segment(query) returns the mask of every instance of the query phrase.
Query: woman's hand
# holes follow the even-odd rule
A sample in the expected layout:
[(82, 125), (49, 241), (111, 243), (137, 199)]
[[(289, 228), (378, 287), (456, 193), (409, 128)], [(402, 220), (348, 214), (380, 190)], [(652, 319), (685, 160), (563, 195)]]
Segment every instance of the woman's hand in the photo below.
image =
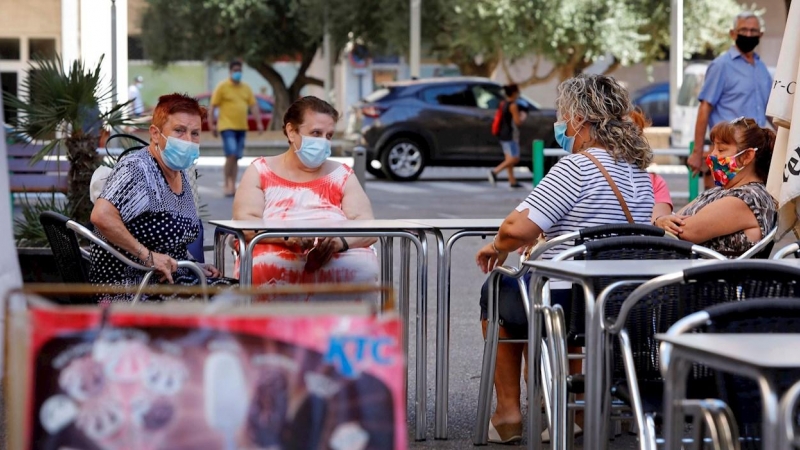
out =
[(219, 270), (214, 266), (210, 264), (202, 264), (198, 263), (198, 264), (206, 277), (210, 277), (215, 278), (220, 276), (221, 274)]
[(480, 249), (476, 255), (476, 261), (478, 266), (482, 271), (484, 273), (488, 273), (496, 267), (504, 263), (508, 256), (508, 252), (496, 252), (491, 242)]
[(306, 272), (314, 272), (329, 262), (335, 252), (339, 249), (341, 244), (338, 238), (327, 237), (318, 239), (316, 245), (310, 250), (306, 256), (307, 260), (305, 267)]
[(164, 254), (151, 252), (152, 262), (152, 266), (155, 270), (155, 271), (161, 275), (160, 282), (167, 280), (170, 284), (174, 283), (172, 275), (177, 269), (177, 261), (169, 256)]
[(285, 239), (281, 238), (276, 238), (282, 241), (281, 244), (291, 248), (299, 248), (303, 252), (312, 249), (314, 246), (315, 238), (299, 237), (290, 237)]
[(671, 214), (658, 217), (653, 223), (656, 226), (674, 234), (678, 236), (683, 232), (682, 228), (685, 224), (684, 220), (687, 216), (675, 214)]

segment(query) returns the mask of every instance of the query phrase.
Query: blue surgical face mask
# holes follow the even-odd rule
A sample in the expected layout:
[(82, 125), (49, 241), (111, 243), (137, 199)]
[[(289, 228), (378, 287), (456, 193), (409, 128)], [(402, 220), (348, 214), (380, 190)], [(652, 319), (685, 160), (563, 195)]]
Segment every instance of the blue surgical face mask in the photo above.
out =
[(554, 130), (556, 142), (565, 150), (571, 154), (573, 149), (575, 138), (574, 136), (571, 137), (566, 135), (567, 127), (567, 121), (561, 121), (554, 123)]
[(242, 72), (240, 71), (235, 71), (231, 73), (231, 79), (235, 82), (240, 82), (242, 78)]
[(331, 143), (328, 139), (316, 137), (301, 135), (302, 141), (301, 145), (295, 152), (303, 165), (309, 168), (314, 169), (320, 167), (331, 155)]
[(166, 140), (166, 144), (161, 154), (164, 162), (170, 169), (177, 171), (185, 170), (191, 167), (196, 163), (200, 156), (199, 149), (199, 144), (189, 141), (182, 140), (172, 137), (167, 137), (161, 134)]

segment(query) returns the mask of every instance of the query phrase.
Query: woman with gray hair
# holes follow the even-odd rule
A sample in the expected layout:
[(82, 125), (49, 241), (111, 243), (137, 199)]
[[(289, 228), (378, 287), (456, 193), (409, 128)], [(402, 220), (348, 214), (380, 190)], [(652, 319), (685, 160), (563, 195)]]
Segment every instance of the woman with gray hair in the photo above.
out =
[[(493, 241), (479, 250), (476, 256), (477, 265), (485, 273), (504, 263), (509, 253), (534, 243), (545, 234), (547, 240), (584, 228), (614, 223), (636, 223), (649, 224), (654, 201), (651, 179), (645, 170), (652, 160), (652, 151), (640, 127), (629, 117), (633, 109), (628, 92), (613, 78), (601, 75), (580, 75), (560, 83), (558, 88), (557, 111), (559, 121), (554, 124), (556, 141), (571, 154), (561, 159), (527, 197), (506, 218)], [(489, 442), (509, 443), (521, 440), (520, 382), (524, 344), (504, 344), (499, 346), (495, 376), (495, 389), (497, 393), (497, 408), (489, 423)], [(501, 338), (525, 339), (527, 335), (527, 320), (515, 280), (504, 279), (500, 290)], [(568, 314), (571, 284), (564, 282), (551, 282), (551, 303), (562, 305)], [(485, 282), (481, 298), (481, 318), (485, 336), (487, 286)], [(558, 246), (544, 253), (543, 259), (550, 259), (567, 248)]]

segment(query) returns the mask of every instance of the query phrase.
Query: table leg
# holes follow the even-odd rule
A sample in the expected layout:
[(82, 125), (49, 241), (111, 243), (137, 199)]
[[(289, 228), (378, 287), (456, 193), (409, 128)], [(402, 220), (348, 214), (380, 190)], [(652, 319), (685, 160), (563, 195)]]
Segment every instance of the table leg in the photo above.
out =
[(418, 279), (417, 294), (416, 329), (417, 333), (416, 341), (416, 441), (425, 440), (427, 429), (427, 350), (427, 276), (428, 272), (427, 259), (427, 240), (424, 231), (417, 231), (418, 237), (422, 247), (417, 250), (417, 275)]
[(449, 294), (450, 272), (450, 247), (445, 245), (444, 239), (440, 230), (436, 229), (432, 231), (436, 239), (437, 249), (437, 315), (435, 380), (436, 384), (435, 401), (435, 416), (434, 439), (447, 439), (449, 363), (449, 321), (450, 315)]
[[(402, 341), (407, 369), (409, 357), (409, 339), (410, 317), (409, 313), (410, 285), (410, 241), (404, 238), (401, 242), (400, 265), (400, 282), (398, 299), (399, 309), (399, 313), (402, 320)], [(408, 387), (408, 377), (406, 376), (404, 382), (404, 390), (407, 399)]]
[(779, 448), (778, 445), (781, 440), (779, 436), (780, 429), (779, 424), (779, 402), (776, 384), (761, 374), (757, 380), (761, 392), (762, 402), (762, 440), (764, 449)]
[[(665, 450), (680, 450), (682, 443), (682, 428), (683, 418), (682, 409), (679, 404), (686, 396), (686, 382), (689, 371), (692, 364), (682, 358), (673, 346), (670, 356), (670, 360), (665, 378), (664, 405), (665, 412), (664, 425)], [(636, 423), (640, 427), (644, 425)]]
[(586, 367), (586, 379), (587, 383), (586, 390), (584, 422), (585, 420), (585, 442), (594, 442), (600, 450), (607, 446), (608, 438), (601, 435), (600, 419), (602, 414), (602, 375), (603, 371), (602, 364), (603, 359), (598, 352), (602, 351), (602, 345), (596, 337), (600, 334), (594, 319), (595, 315), (595, 297), (592, 288), (583, 284), (586, 315), (587, 340), (586, 344), (587, 352), (585, 361)]
[(542, 449), (541, 432), (542, 414), (541, 410), (542, 392), (542, 374), (539, 366), (542, 352), (542, 328), (540, 302), (534, 301), (534, 296), (541, 295), (546, 280), (533, 273), (529, 288), (530, 305), (528, 331), (528, 381), (527, 385), (528, 393), (528, 449)]

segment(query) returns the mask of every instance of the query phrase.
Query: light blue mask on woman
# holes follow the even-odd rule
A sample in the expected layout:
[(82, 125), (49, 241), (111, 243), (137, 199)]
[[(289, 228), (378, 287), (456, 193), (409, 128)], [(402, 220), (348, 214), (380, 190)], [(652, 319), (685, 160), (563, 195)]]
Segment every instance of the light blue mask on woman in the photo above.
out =
[(167, 137), (161, 134), (166, 140), (166, 144), (162, 152), (162, 158), (165, 164), (171, 169), (177, 171), (185, 170), (191, 167), (196, 163), (200, 156), (199, 149), (199, 144), (189, 141), (182, 140), (172, 137)]
[(566, 135), (567, 127), (567, 121), (561, 121), (554, 123), (554, 130), (556, 142), (565, 150), (569, 153), (572, 153), (575, 137), (570, 137)]
[(302, 141), (301, 145), (295, 152), (303, 165), (311, 169), (319, 168), (331, 155), (331, 143), (328, 139), (316, 137), (301, 135)]

